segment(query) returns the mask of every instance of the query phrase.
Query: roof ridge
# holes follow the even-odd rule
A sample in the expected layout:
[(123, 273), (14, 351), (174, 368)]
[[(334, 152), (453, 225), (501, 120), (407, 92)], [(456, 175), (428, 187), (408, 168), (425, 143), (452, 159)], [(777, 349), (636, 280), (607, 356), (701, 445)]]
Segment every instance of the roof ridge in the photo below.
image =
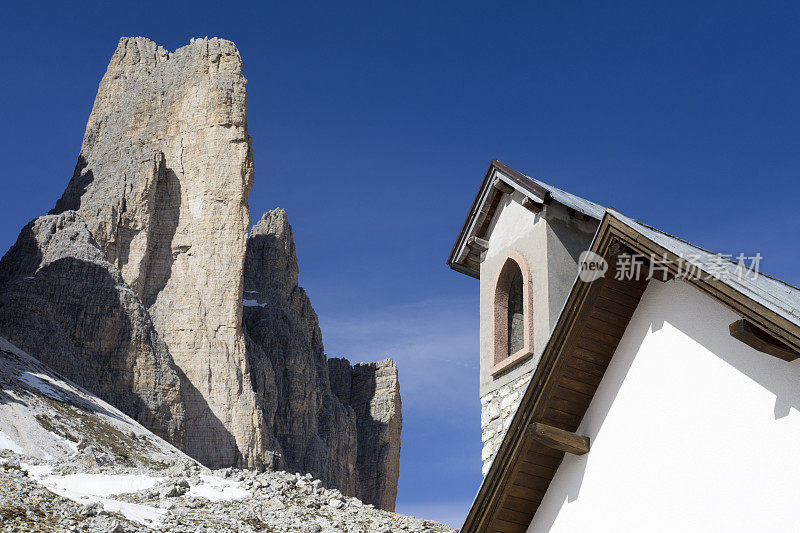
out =
[(497, 159), (493, 159), (491, 164), (497, 166), (496, 163), (507, 168), (548, 191), (554, 200), (578, 211), (582, 212), (600, 220), (607, 209), (606, 207), (593, 201), (577, 195), (555, 186), (517, 170)]
[(499, 160), (494, 160), (510, 168), (516, 172), (542, 186), (546, 188), (555, 190), (566, 195), (588, 202), (603, 209), (607, 209), (606, 207), (598, 203), (575, 194), (553, 185), (536, 177), (531, 176), (523, 172), (521, 172), (513, 168)]

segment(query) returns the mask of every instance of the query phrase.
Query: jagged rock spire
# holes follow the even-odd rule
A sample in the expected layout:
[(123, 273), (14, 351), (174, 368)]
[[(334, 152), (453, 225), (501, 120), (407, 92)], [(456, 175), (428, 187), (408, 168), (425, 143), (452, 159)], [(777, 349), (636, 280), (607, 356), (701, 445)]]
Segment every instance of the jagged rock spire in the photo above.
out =
[(241, 302), (244, 256), (249, 219), (247, 198), (253, 182), (253, 164), (246, 119), (247, 103), (241, 58), (233, 42), (217, 39), (199, 39), (171, 53), (142, 37), (121, 39), (100, 85), (88, 123), (75, 173), (53, 213), (74, 209), (82, 216), (101, 249), (145, 305), (181, 376), (187, 420), (186, 452), (208, 466), (262, 466), (263, 425), (250, 384), (244, 335), (241, 329)]
[(282, 468), (313, 473), (329, 486), (392, 510), (396, 491), (400, 430), (400, 402), (394, 363), (347, 370), (353, 386), (346, 402), (333, 393), (318, 319), (304, 290), (298, 284), (298, 267), (291, 227), (282, 208), (270, 211), (249, 231), (248, 195), (253, 183), (253, 158), (246, 120), (247, 104), (241, 58), (233, 42), (199, 38), (171, 53), (146, 38), (122, 38), (101, 82), (72, 179), (50, 215), (33, 221), (0, 265), (0, 332), (184, 449), (191, 456), (210, 467)]

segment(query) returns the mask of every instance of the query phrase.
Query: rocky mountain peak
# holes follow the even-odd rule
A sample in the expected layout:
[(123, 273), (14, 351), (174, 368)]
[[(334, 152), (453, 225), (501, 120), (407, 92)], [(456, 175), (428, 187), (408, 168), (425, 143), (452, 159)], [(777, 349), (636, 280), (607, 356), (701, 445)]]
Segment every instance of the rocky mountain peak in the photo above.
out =
[(253, 156), (247, 126), (247, 99), (241, 57), (233, 42), (217, 39), (196, 39), (171, 53), (144, 37), (122, 38), (100, 83), (71, 180), (50, 214), (32, 221), (0, 263), (0, 333), (59, 372), (109, 402), (208, 467), (281, 468), (314, 474), (327, 486), (393, 510), (397, 479), (401, 417), (395, 364), (348, 368), (353, 387), (346, 402), (333, 393), (317, 316), (304, 290), (298, 284), (298, 265), (291, 227), (284, 209), (269, 210), (251, 230), (248, 197), (254, 178)]
[[(281, 456), (281, 468), (311, 472), (326, 482), (338, 479), (342, 491), (385, 509), (394, 510), (399, 469), (400, 432), (402, 424), (399, 389), (396, 367), (392, 359), (352, 367), (345, 359), (326, 359), (317, 316), (304, 290), (298, 286), (298, 271), (295, 245), (287, 215), (283, 209), (275, 209), (264, 214), (250, 232), (245, 263), (244, 328), (251, 345), (250, 354), (252, 367), (259, 368), (256, 389), (264, 399), (264, 412), (274, 413), (272, 426)], [(274, 400), (269, 396), (271, 391), (279, 391)]]
[(298, 286), (298, 277), (299, 271), (292, 231), (285, 209), (277, 208), (263, 214), (260, 220), (252, 227), (247, 244), (244, 279), (245, 300), (256, 300), (263, 304), (271, 297), (287, 298)]

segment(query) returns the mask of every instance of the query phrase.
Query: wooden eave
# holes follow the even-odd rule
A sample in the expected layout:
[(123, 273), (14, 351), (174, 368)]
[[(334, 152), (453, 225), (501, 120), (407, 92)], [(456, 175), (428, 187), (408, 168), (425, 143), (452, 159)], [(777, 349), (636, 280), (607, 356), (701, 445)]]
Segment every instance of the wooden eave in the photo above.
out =
[[(530, 437), (529, 427), (534, 423), (546, 424), (570, 432), (577, 430), (646, 287), (647, 280), (618, 281), (609, 276), (591, 283), (576, 280), (510, 426), (461, 528), (462, 533), (494, 532), (513, 533), (526, 531), (564, 456), (564, 452), (553, 449)], [(715, 278), (685, 280), (757, 326), (769, 332), (791, 349), (800, 351), (800, 327)], [(610, 263), (609, 272), (614, 272), (614, 264), (618, 253), (638, 253), (649, 257), (652, 252), (660, 257), (666, 254), (672, 274), (676, 274), (677, 256), (637, 232), (614, 216), (612, 212), (606, 212), (591, 249)]]
[(729, 325), (729, 333), (733, 337), (756, 350), (773, 356), (788, 362), (792, 362), (800, 357), (800, 352), (793, 350), (772, 335), (752, 324), (745, 319), (741, 319), (735, 321)]
[(447, 261), (447, 265), (455, 270), (475, 278), (479, 278), (480, 268), (480, 250), (471, 248), (467, 242), (470, 237), (485, 239), (491, 222), (503, 196), (504, 192), (493, 185), (499, 180), (503, 185), (521, 192), (537, 204), (545, 203), (549, 198), (549, 192), (543, 187), (533, 182), (526, 176), (506, 165), (496, 159), (492, 159), (476, 196), (472, 204)]

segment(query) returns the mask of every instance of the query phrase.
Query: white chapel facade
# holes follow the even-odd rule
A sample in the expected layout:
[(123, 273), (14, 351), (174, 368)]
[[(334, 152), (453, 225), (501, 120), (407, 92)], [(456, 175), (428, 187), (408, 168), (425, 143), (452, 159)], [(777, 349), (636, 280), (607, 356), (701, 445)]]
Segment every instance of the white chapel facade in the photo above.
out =
[[(622, 215), (535, 180), (493, 160), (447, 262), (455, 270), (480, 279), (480, 384), (484, 479), (461, 530), (465, 533), (633, 532), (794, 531), (800, 523), (800, 350), (800, 289), (792, 286)], [(577, 276), (586, 255), (602, 262), (607, 271), (598, 277)]]

